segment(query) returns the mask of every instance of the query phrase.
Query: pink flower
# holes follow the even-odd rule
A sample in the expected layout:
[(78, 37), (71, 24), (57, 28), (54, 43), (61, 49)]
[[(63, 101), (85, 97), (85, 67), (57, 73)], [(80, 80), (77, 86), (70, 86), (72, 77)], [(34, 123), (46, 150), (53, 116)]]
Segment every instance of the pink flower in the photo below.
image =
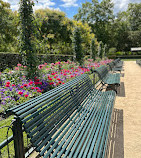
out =
[(52, 85), (55, 83), (53, 82), (48, 83), (51, 85)]
[(50, 74), (53, 75), (55, 75), (55, 73)]
[(40, 83), (38, 82), (34, 82), (35, 85), (38, 85)]
[(56, 79), (59, 81), (62, 79), (58, 78)]
[(15, 85), (16, 84), (12, 84), (13, 88)]
[(36, 90), (39, 90), (39, 87), (35, 87)]
[(38, 68), (39, 70), (43, 68), (43, 65), (39, 65)]
[(24, 93), (20, 91), (19, 90), (18, 94), (21, 95)]
[(22, 85), (25, 87), (27, 87), (27, 84)]
[(11, 84), (9, 83), (11, 82), (6, 82), (7, 85)]
[(23, 88), (23, 86), (20, 86), (20, 88)]
[(18, 67), (23, 66), (21, 64), (17, 64)]
[(23, 95), (27, 98), (28, 96), (28, 94)]
[(37, 92), (41, 92), (41, 90), (37, 90)]
[(10, 87), (10, 85), (8, 84), (6, 84), (5, 87)]
[(33, 83), (33, 81), (31, 81), (27, 84), (32, 85)]
[(36, 88), (32, 87), (31, 87), (32, 90)]
[(53, 79), (49, 77), (48, 79), (51, 80)]
[(19, 67), (15, 67), (15, 70), (19, 70)]

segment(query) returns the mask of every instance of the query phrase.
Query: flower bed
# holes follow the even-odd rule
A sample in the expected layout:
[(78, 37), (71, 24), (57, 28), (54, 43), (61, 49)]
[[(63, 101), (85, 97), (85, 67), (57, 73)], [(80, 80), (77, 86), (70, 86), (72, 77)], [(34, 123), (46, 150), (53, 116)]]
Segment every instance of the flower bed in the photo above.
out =
[(26, 66), (22, 66), (21, 64), (17, 64), (17, 67), (14, 67), (14, 69), (9, 69), (9, 68), (4, 71), (0, 73), (0, 111), (4, 111), (12, 107), (22, 103), (32, 98), (40, 95), (45, 92), (62, 84), (64, 84), (75, 77), (85, 73), (89, 73), (90, 75), (90, 69), (94, 69), (102, 65), (104, 65), (112, 61), (110, 60), (105, 60), (98, 62), (94, 62), (90, 59), (86, 61), (84, 67), (80, 67), (79, 65), (75, 63), (70, 61), (64, 62), (58, 62), (49, 64), (45, 63), (38, 66), (39, 72), (40, 75), (32, 80), (31, 79), (27, 80), (25, 76), (26, 76)]

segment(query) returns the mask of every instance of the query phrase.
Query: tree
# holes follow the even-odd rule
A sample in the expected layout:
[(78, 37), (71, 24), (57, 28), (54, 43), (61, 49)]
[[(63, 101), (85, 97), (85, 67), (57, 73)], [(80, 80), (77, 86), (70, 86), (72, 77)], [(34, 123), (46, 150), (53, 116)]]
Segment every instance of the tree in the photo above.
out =
[[(55, 10), (45, 9), (40, 9), (35, 11), (35, 18), (39, 29), (41, 33), (41, 38), (39, 37), (38, 39), (41, 41), (45, 41), (41, 43), (44, 44), (47, 48), (48, 46), (48, 51), (52, 52), (53, 53), (58, 53), (61, 51), (62, 55), (64, 51), (68, 52), (69, 55), (70, 51), (69, 50), (71, 46), (71, 39), (70, 37), (72, 33), (71, 28), (73, 24), (72, 21), (67, 18), (64, 12), (59, 11)], [(48, 52), (44, 52), (42, 53), (46, 53)], [(66, 49), (67, 47), (67, 51)]]
[(135, 31), (136, 31), (140, 30), (141, 32), (141, 3), (129, 3), (127, 11), (129, 19), (129, 25), (130, 23), (129, 27), (130, 25), (130, 30)]
[(104, 46), (104, 56), (106, 57), (108, 53), (108, 48), (106, 43)]
[(103, 56), (103, 42), (101, 40), (99, 43), (98, 54), (98, 55), (102, 60)]
[(95, 43), (95, 39), (94, 37), (91, 41), (91, 57), (95, 62), (97, 51), (97, 47)]
[(82, 8), (79, 8), (78, 14), (77, 14), (73, 17), (77, 20), (81, 20), (83, 23), (84, 21), (87, 22), (91, 27), (93, 32), (98, 40), (99, 41), (103, 41), (101, 42), (109, 44), (108, 43), (111, 39), (111, 34), (112, 34), (110, 30), (111, 26), (111, 22), (112, 22), (114, 17), (113, 12), (113, 4), (111, 0), (104, 0), (100, 2), (97, 1), (99, 0), (92, 0), (92, 3), (88, 2), (82, 4)]
[(127, 12), (128, 14), (129, 27), (130, 31), (129, 30), (129, 35), (128, 37), (131, 42), (131, 47), (136, 47), (141, 46), (141, 37), (140, 39), (141, 35), (141, 3), (130, 3), (128, 6)]
[(22, 58), (22, 63), (27, 66), (27, 78), (34, 78), (37, 74), (37, 63), (36, 50), (34, 42), (34, 33), (35, 29), (33, 23), (34, 19), (33, 18), (33, 10), (32, 8), (33, 4), (34, 3), (29, 0), (21, 0), (20, 3), (20, 7), (19, 11), (20, 15), (20, 20), (21, 42), (21, 53), (20, 51)]
[(77, 63), (78, 61), (81, 66), (83, 63), (83, 58), (82, 45), (81, 46), (82, 41), (80, 31), (81, 30), (77, 27), (76, 27), (73, 33), (72, 44), (74, 55), (75, 61), (76, 59)]
[(18, 32), (17, 29), (17, 21), (15, 20), (17, 17), (17, 16), (16, 12), (12, 12), (12, 10), (10, 8), (10, 4), (2, 1), (3, 0), (0, 0), (0, 51), (3, 52), (11, 52), (16, 51), (16, 48), (18, 44), (17, 43), (18, 40), (17, 39)]

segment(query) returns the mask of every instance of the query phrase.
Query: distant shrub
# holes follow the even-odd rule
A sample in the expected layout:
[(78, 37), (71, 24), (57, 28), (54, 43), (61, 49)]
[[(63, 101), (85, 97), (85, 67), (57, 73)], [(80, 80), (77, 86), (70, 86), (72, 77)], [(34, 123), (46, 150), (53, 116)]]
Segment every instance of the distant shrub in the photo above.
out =
[(114, 48), (110, 48), (109, 51), (108, 55), (114, 55), (116, 53), (117, 49), (113, 47)]
[(119, 51), (114, 54), (116, 55), (120, 55), (120, 56), (125, 54), (125, 52), (121, 52)]

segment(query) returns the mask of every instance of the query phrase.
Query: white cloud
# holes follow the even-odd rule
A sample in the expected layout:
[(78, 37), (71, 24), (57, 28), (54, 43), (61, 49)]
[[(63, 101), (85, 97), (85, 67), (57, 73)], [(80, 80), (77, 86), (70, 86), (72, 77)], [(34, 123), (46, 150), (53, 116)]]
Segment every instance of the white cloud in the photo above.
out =
[[(61, 9), (57, 8), (53, 8), (51, 7), (55, 6), (56, 3), (51, 0), (38, 0), (38, 4), (37, 2), (35, 2), (35, 6), (33, 8), (34, 10), (44, 8), (42, 9), (47, 8), (59, 10)], [(13, 10), (18, 10), (19, 8), (19, 0), (2, 0), (9, 3), (10, 3), (12, 11)]]
[(18, 10), (19, 8), (19, 0), (4, 0), (2, 1), (10, 3), (12, 11), (13, 10)]
[(77, 2), (77, 0), (60, 0), (65, 3), (59, 6), (66, 7), (77, 7), (79, 5), (75, 2)]
[(114, 12), (117, 13), (120, 11), (126, 11), (127, 7), (128, 9), (128, 4), (131, 3), (140, 3), (140, 0), (112, 0), (112, 1), (114, 4)]
[(35, 6), (33, 8), (34, 10), (41, 9), (49, 8), (50, 9), (54, 9), (58, 10), (60, 8), (53, 8), (51, 7), (55, 6), (56, 3), (51, 0), (38, 0), (38, 3), (35, 3)]

